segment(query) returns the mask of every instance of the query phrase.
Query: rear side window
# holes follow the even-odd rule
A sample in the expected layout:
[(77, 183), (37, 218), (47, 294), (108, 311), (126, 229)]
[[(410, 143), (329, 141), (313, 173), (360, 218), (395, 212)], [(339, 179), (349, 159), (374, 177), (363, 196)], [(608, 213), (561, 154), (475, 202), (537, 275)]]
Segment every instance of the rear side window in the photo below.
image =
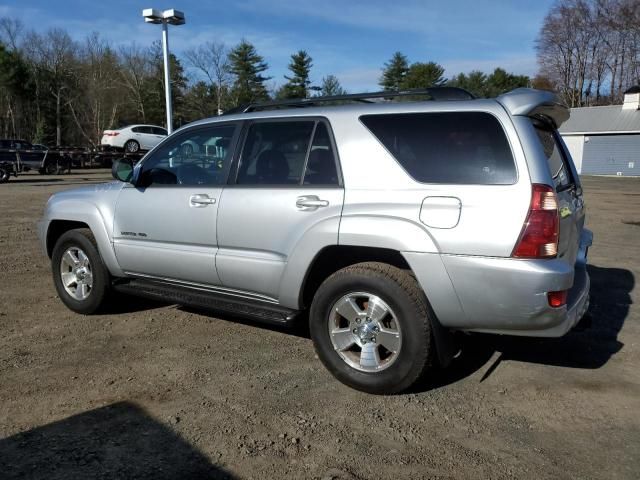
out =
[(370, 130), (404, 168), (416, 181), (425, 183), (470, 184), (495, 185), (515, 183), (517, 176), (513, 156), (503, 128), (494, 116), (483, 112), (439, 112), (427, 113), (366, 115), (359, 117), (365, 126)]
[(572, 180), (571, 175), (567, 167), (565, 158), (553, 130), (541, 124), (534, 124), (536, 132), (544, 151), (557, 192), (565, 189), (572, 185)]

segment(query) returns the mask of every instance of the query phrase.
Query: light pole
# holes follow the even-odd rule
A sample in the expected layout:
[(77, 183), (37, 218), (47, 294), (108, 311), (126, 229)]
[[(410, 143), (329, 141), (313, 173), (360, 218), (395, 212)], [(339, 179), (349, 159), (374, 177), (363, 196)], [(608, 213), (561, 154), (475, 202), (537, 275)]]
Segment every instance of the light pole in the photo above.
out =
[(168, 25), (181, 25), (185, 24), (185, 17), (183, 12), (173, 9), (161, 11), (156, 9), (149, 8), (141, 11), (146, 23), (158, 24), (162, 24), (162, 36), (165, 92), (167, 123), (167, 130), (170, 135), (172, 131), (172, 107), (170, 77), (169, 50), (168, 39)]

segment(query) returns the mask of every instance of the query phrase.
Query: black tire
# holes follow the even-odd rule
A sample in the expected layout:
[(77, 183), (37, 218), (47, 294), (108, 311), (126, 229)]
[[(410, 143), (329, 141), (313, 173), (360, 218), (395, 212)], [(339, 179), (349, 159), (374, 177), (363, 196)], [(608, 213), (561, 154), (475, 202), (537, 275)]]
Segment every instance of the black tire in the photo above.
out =
[(56, 172), (57, 175), (62, 175), (66, 173), (70, 173), (70, 166), (71, 162), (69, 158), (64, 158), (59, 161), (58, 162)]
[[(90, 229), (75, 229), (66, 232), (59, 238), (53, 249), (51, 262), (54, 284), (60, 298), (67, 307), (75, 312), (88, 315), (97, 312), (103, 304), (107, 296), (110, 284), (109, 273), (100, 256), (95, 239)], [(89, 260), (91, 273), (93, 278), (92, 286), (86, 299), (78, 300), (68, 293), (63, 284), (62, 279), (61, 263), (63, 254), (70, 248), (79, 248), (85, 253)]]
[[(422, 377), (434, 362), (435, 351), (429, 310), (426, 297), (414, 277), (408, 272), (387, 264), (375, 262), (368, 262), (349, 266), (333, 274), (324, 281), (315, 294), (310, 311), (310, 331), (317, 354), (324, 365), (339, 381), (356, 389), (375, 394), (391, 394), (398, 393), (409, 388)], [(367, 372), (356, 369), (347, 363), (335, 350), (329, 334), (330, 310), (344, 296), (354, 292), (369, 292), (379, 297), (393, 310), (400, 326), (401, 338), (401, 345), (394, 361), (387, 367), (379, 371)]]
[(137, 153), (140, 149), (140, 145), (136, 140), (130, 139), (132, 140), (129, 140), (125, 143), (123, 148), (126, 153)]
[(58, 170), (58, 163), (55, 161), (51, 161), (46, 163), (41, 173), (44, 174), (49, 175), (53, 175), (57, 174)]
[(8, 182), (10, 179), (10, 171), (4, 167), (0, 167), (0, 184)]

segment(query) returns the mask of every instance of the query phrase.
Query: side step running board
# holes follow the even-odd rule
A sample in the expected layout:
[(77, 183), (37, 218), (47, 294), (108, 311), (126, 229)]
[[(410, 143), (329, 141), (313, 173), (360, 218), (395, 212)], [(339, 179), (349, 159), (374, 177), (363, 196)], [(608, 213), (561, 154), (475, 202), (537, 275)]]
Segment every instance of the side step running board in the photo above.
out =
[(263, 322), (280, 325), (287, 325), (292, 323), (300, 312), (299, 311), (257, 300), (241, 298), (223, 293), (213, 292), (151, 280), (141, 279), (132, 279), (123, 283), (117, 283), (112, 286), (116, 291), (136, 296), (141, 296), (166, 302), (202, 308), (208, 310), (219, 311), (244, 317)]

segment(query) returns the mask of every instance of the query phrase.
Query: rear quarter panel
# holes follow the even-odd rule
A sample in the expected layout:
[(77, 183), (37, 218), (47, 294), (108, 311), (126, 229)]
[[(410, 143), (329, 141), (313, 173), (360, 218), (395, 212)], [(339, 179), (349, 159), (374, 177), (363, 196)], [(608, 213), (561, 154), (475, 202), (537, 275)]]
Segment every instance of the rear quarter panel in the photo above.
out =
[[(340, 229), (339, 244), (368, 245), (418, 252), (505, 257), (510, 256), (520, 234), (528, 209), (531, 193), (529, 172), (521, 143), (511, 118), (497, 102), (487, 101), (466, 102), (463, 109), (458, 102), (422, 104), (418, 111), (483, 111), (494, 115), (503, 126), (510, 144), (518, 174), (517, 182), (512, 185), (473, 185), (423, 184), (412, 179), (394, 158), (355, 115), (337, 115), (332, 120), (341, 160), (345, 184), (345, 201)], [(436, 228), (425, 225), (420, 220), (420, 210), (423, 200), (428, 196), (460, 198), (461, 206), (459, 221), (453, 228)]]

